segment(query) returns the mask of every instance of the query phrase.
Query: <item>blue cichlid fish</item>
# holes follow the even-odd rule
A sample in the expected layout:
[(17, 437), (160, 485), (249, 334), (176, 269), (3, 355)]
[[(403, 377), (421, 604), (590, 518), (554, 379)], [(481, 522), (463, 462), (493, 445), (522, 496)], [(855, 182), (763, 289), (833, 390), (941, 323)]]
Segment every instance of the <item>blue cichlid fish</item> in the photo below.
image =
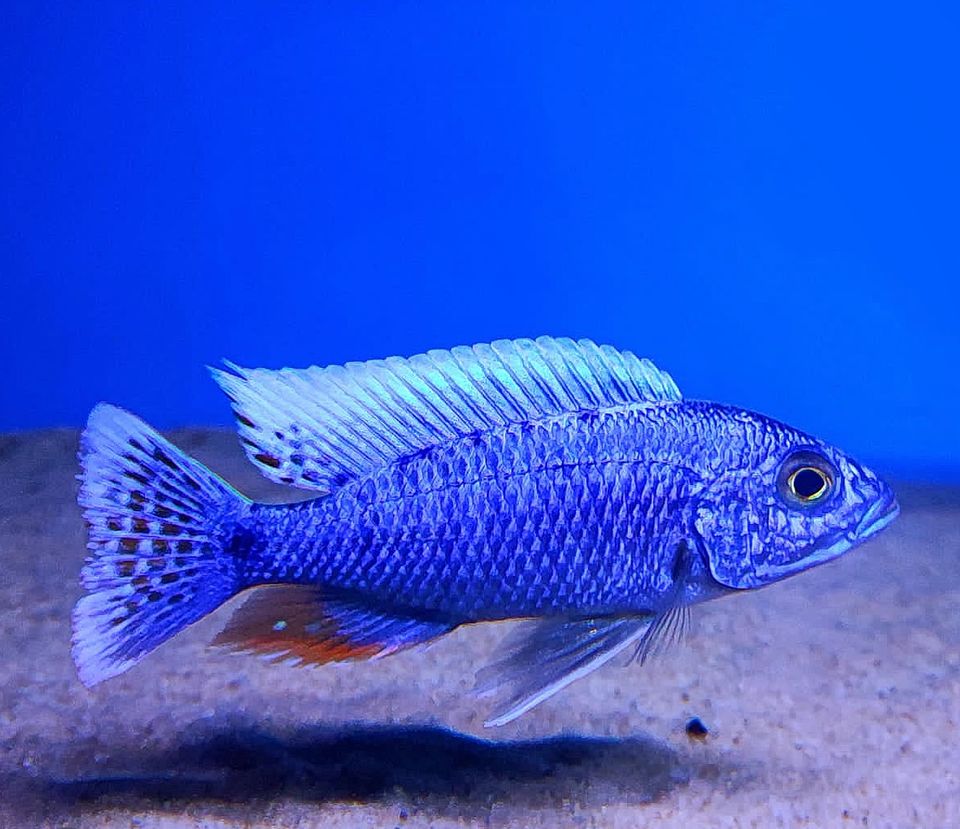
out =
[(241, 591), (251, 590), (215, 642), (222, 645), (310, 664), (379, 657), (434, 639), (465, 623), (522, 618), (537, 619), (487, 672), (486, 685), (511, 689), (504, 706), (487, 724), (504, 724), (627, 649), (640, 661), (684, 634), (691, 605), (734, 591), (761, 587), (837, 557), (887, 526), (899, 512), (894, 494), (875, 474), (830, 445), (762, 415), (715, 403), (684, 400), (670, 376), (630, 353), (589, 342), (544, 337), (306, 370), (213, 369), (213, 376), (232, 401), (248, 457), (269, 479), (316, 492), (313, 500), (277, 505), (253, 503), (129, 413), (104, 403), (94, 408), (82, 438), (80, 503), (89, 526), (89, 556), (81, 578), (86, 592), (74, 610), (73, 654), (81, 679), (89, 686), (127, 670), (152, 650)]

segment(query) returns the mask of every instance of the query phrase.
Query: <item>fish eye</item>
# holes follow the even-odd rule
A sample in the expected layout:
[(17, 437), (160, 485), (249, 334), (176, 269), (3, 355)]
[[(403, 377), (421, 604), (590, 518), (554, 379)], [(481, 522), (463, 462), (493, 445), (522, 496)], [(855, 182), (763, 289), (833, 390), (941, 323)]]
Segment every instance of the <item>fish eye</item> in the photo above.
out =
[(781, 467), (777, 482), (779, 491), (784, 499), (796, 506), (811, 506), (824, 500), (832, 492), (836, 474), (830, 462), (818, 453), (810, 451), (801, 451), (793, 454), (786, 459)]
[(803, 501), (808, 502), (816, 500), (821, 497), (829, 489), (830, 482), (826, 474), (822, 470), (812, 467), (806, 466), (793, 471), (787, 479), (787, 483), (791, 493)]

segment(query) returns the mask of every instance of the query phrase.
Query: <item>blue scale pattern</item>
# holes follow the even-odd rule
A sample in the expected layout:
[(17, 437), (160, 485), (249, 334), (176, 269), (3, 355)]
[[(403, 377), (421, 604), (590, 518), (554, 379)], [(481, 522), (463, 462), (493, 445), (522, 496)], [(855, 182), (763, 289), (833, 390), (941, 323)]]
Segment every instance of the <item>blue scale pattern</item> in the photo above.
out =
[(564, 415), (535, 423), (522, 423), (457, 440), (402, 460), (323, 498), (295, 505), (255, 507), (259, 551), (249, 561), (247, 580), (251, 583), (283, 581), (316, 584), (361, 592), (367, 599), (390, 606), (436, 612), (456, 623), (526, 616), (654, 611), (673, 588), (672, 566), (677, 547), (687, 539), (691, 500), (705, 488), (704, 477), (719, 458), (705, 457), (700, 448), (716, 444), (715, 434), (732, 426), (724, 409), (703, 403), (640, 403), (597, 413)]

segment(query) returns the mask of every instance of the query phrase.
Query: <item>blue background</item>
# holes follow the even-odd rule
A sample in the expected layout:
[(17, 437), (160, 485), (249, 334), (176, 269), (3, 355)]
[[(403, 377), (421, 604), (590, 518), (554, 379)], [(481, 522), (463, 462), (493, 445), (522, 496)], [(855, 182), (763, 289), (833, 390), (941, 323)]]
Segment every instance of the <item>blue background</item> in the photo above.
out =
[(80, 423), (101, 398), (125, 405), (160, 426), (230, 422), (228, 407), (202, 367), (223, 357), (253, 366), (324, 364), (544, 332), (593, 337), (649, 356), (673, 374), (686, 394), (757, 408), (834, 441), (893, 476), (960, 481), (960, 299), (957, 16), (947, 5), (852, 3), (407, 3), (392, 2), (300, 4), (4, 4), (0, 49), (0, 347), (5, 376), (0, 389), (0, 431)]

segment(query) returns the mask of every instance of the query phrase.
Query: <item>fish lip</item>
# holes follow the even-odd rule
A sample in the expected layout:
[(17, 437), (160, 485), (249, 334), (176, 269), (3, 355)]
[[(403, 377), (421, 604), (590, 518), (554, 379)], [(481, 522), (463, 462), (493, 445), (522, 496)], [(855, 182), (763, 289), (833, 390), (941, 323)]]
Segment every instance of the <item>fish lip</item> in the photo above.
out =
[(893, 493), (888, 490), (881, 499), (877, 500), (866, 512), (861, 518), (852, 534), (852, 538), (861, 541), (874, 535), (886, 527), (899, 515), (900, 507)]

